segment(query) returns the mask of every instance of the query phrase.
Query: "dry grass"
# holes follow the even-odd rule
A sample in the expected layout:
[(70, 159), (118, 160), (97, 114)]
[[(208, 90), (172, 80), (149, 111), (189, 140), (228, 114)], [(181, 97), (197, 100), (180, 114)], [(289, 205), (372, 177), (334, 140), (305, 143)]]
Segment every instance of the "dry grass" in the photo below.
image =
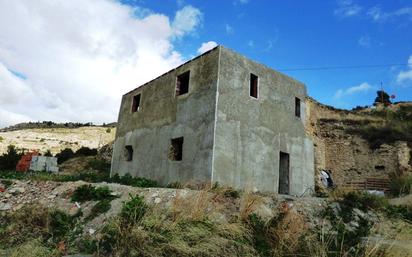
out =
[(33, 240), (25, 243), (13, 249), (7, 256), (14, 257), (55, 257), (60, 256), (60, 255), (57, 250), (53, 250), (42, 245), (40, 241), (38, 240)]
[[(175, 197), (172, 202), (172, 206), (171, 210), (173, 221), (178, 221), (186, 219), (197, 220), (202, 220), (207, 217), (210, 212), (208, 208), (211, 203), (211, 196), (209, 192), (205, 190), (197, 191), (192, 191), (178, 190)], [(182, 195), (184, 194), (191, 194), (189, 195)]]
[(240, 202), (240, 207), (239, 214), (240, 220), (245, 221), (247, 221), (250, 215), (255, 211), (257, 207), (263, 203), (263, 199), (260, 195), (253, 193), (249, 192), (245, 192), (241, 195)]
[(275, 249), (278, 249), (274, 252), (279, 252), (296, 253), (301, 243), (302, 238), (308, 230), (308, 227), (304, 220), (304, 216), (294, 211), (289, 211), (284, 214), (282, 219), (275, 225), (271, 232), (274, 236), (275, 241), (272, 241), (272, 244), (276, 246)]

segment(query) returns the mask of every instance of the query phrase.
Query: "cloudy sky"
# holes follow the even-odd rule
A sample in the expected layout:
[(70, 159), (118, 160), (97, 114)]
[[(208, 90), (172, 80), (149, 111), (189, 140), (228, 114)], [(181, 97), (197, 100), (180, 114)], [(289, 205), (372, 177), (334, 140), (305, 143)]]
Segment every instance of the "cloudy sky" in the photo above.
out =
[(310, 95), (321, 102), (341, 108), (350, 108), (371, 103), (381, 83), (386, 91), (397, 96), (396, 100), (412, 100), (412, 4), (410, 0), (377, 1), (353, 0), (276, 1), (254, 0), (203, 1), (199, 0), (131, 0), (127, 1), (103, 0), (0, 0), (0, 127), (24, 121), (52, 120), (57, 122), (72, 121), (101, 123), (116, 121), (122, 94), (159, 75), (218, 44), (222, 44), (244, 55), (285, 73), (305, 83)]

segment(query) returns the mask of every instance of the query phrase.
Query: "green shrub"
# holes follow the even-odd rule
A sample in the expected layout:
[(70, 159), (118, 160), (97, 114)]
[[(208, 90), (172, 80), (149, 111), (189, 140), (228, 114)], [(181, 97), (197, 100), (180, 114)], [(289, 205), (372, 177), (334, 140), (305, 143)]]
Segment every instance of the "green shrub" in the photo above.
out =
[(78, 149), (75, 153), (76, 156), (93, 156), (97, 155), (97, 149), (91, 149), (88, 147), (82, 147)]
[(411, 193), (412, 191), (412, 176), (410, 175), (403, 175), (391, 174), (390, 177), (390, 191), (392, 195), (397, 196), (406, 195)]
[(1, 171), (8, 170), (15, 170), (16, 166), (18, 162), (21, 158), (23, 154), (23, 152), (22, 151), (18, 151), (14, 145), (9, 145), (7, 149), (7, 152), (0, 156), (0, 169)]
[(104, 160), (105, 159), (98, 158), (94, 158), (88, 162), (87, 167), (89, 169), (95, 170), (103, 172), (108, 172), (110, 171), (111, 163)]
[(230, 187), (227, 188), (226, 187), (223, 193), (225, 197), (234, 198), (239, 198), (240, 196), (240, 195), (239, 191), (236, 190)]
[(110, 193), (112, 193), (112, 192), (107, 186), (99, 187), (95, 187), (91, 185), (87, 184), (79, 187), (75, 190), (71, 198), (71, 201), (74, 202), (97, 201), (107, 199), (113, 199), (116, 197)]
[(365, 212), (372, 209), (373, 210), (384, 210), (387, 205), (388, 207), (388, 202), (386, 198), (382, 196), (379, 196), (371, 194), (367, 192), (361, 192), (358, 191), (354, 192), (350, 192), (344, 195), (342, 200), (340, 202), (342, 206), (350, 208), (350, 209), (357, 208)]
[(111, 128), (107, 128), (106, 131), (106, 133), (111, 133)]
[(101, 214), (105, 213), (110, 210), (111, 206), (111, 199), (105, 199), (96, 203), (91, 210), (91, 212), (86, 219), (87, 220), (91, 220), (100, 215)]
[(68, 233), (72, 231), (76, 223), (75, 218), (61, 211), (57, 210), (49, 214), (49, 227), (50, 233), (53, 239), (53, 241), (58, 242), (65, 237)]
[(273, 256), (271, 243), (270, 242), (270, 238), (268, 235), (268, 226), (270, 226), (270, 224), (266, 224), (259, 216), (255, 214), (251, 214), (248, 218), (248, 223), (251, 228), (253, 232), (253, 240), (254, 248), (259, 252), (260, 256)]
[(110, 182), (137, 187), (155, 187), (157, 186), (157, 182), (156, 181), (140, 177), (133, 177), (129, 174), (128, 173), (121, 177), (117, 174), (114, 175), (110, 180)]
[(120, 216), (125, 223), (133, 225), (134, 224), (138, 222), (142, 219), (149, 207), (148, 206), (144, 201), (143, 197), (136, 195), (134, 196), (130, 195), (130, 199), (129, 201), (124, 203), (122, 208), (121, 211)]
[(0, 144), (4, 139), (4, 138), (0, 136)]
[(388, 217), (395, 218), (400, 218), (410, 221), (408, 222), (412, 222), (412, 206), (402, 205), (397, 206), (389, 205), (386, 209), (385, 211)]
[(69, 148), (66, 148), (61, 151), (61, 152), (56, 154), (55, 157), (57, 157), (57, 161), (59, 165), (60, 164), (70, 159), (75, 157), (75, 155), (73, 151)]

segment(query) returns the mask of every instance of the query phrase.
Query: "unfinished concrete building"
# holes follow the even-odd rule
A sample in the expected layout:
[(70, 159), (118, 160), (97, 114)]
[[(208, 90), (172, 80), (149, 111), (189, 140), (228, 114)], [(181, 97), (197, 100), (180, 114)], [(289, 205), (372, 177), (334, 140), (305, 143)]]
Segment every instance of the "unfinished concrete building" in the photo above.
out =
[(124, 95), (121, 104), (112, 161), (111, 174), (128, 174), (153, 179), (164, 185), (174, 182), (209, 182), (241, 189), (297, 195), (301, 194), (314, 186), (314, 166), (313, 143), (305, 134), (305, 104), (306, 90), (304, 85), (289, 77), (248, 59), (222, 46), (218, 46)]

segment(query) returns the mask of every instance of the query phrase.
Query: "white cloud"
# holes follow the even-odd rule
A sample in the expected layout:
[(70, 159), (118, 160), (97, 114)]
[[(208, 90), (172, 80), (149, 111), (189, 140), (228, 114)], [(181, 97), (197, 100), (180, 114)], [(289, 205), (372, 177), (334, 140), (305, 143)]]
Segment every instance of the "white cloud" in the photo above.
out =
[(374, 87), (365, 82), (357, 86), (350, 87), (346, 89), (341, 89), (337, 90), (334, 96), (335, 99), (339, 99), (345, 96), (353, 95), (353, 94), (366, 92), (372, 89), (374, 89)]
[(412, 7), (404, 7), (391, 12), (387, 12), (383, 11), (382, 10), (379, 6), (375, 6), (375, 7), (370, 8), (367, 13), (367, 14), (373, 21), (378, 22), (382, 22), (395, 17), (406, 17), (410, 19), (412, 22)]
[(253, 40), (249, 40), (247, 43), (248, 46), (252, 48), (256, 45), (255, 44)]
[(338, 3), (338, 8), (334, 10), (334, 14), (341, 17), (349, 17), (358, 15), (362, 11), (362, 7), (356, 4), (351, 0), (339, 0)]
[(239, 0), (239, 3), (242, 4), (246, 4), (250, 1), (248, 0)]
[(371, 46), (371, 40), (369, 36), (367, 35), (363, 36), (361, 36), (358, 41), (358, 44), (363, 47), (367, 48)]
[(225, 29), (227, 34), (232, 35), (230, 34), (234, 34), (234, 28), (228, 24), (225, 24)]
[(203, 16), (199, 9), (192, 7), (194, 6), (187, 5), (176, 13), (174, 20), (172, 24), (173, 30), (176, 35), (177, 36), (181, 36), (196, 29), (201, 24)]
[[(191, 6), (186, 6), (177, 12), (172, 22), (169, 17), (144, 9), (134, 8), (109, 0), (57, 0), (52, 2), (45, 0), (31, 1), (16, 0), (0, 2), (0, 127), (10, 125), (18, 121), (31, 120), (75, 121), (110, 122), (116, 120), (122, 94), (182, 63), (184, 58), (173, 49), (173, 39), (184, 36), (194, 31), (201, 24), (201, 11)], [(16, 76), (11, 70), (22, 73), (26, 79)]]
[(408, 70), (399, 72), (398, 76), (397, 77), (397, 82), (400, 83), (407, 81), (412, 81), (412, 55), (411, 55), (408, 60), (408, 64), (409, 68)]
[(212, 41), (210, 41), (202, 43), (201, 47), (197, 50), (198, 54), (202, 54), (210, 50), (218, 45), (216, 42)]

